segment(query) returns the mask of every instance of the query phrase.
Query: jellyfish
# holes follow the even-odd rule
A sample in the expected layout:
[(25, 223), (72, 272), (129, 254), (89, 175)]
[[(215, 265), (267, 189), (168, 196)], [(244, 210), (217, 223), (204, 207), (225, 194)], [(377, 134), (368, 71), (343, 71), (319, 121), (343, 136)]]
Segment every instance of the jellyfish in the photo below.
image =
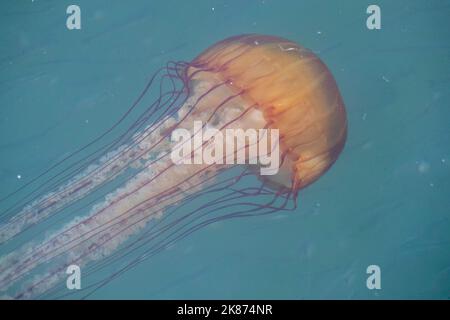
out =
[[(137, 99), (115, 124), (87, 144), (62, 159), (15, 191), (1, 198), (2, 210), (0, 217), (0, 293), (4, 298), (23, 299), (68, 298), (75, 294), (85, 299), (124, 273), (207, 225), (228, 219), (247, 218), (295, 210), (299, 191), (314, 182), (332, 166), (343, 149), (347, 133), (347, 123), (344, 103), (332, 74), (321, 60), (309, 50), (291, 41), (275, 36), (251, 34), (231, 37), (212, 45), (190, 62), (171, 61), (155, 72)], [(66, 270), (73, 264), (83, 269), (83, 288), (72, 291), (66, 288)], [(262, 161), (263, 157), (275, 154), (279, 162), (272, 174), (260, 174), (267, 164)], [(230, 129), (241, 133), (256, 129), (256, 139), (237, 135), (225, 140), (218, 137), (227, 135)], [(174, 141), (174, 133), (181, 129), (190, 132), (190, 140)], [(278, 130), (277, 142), (267, 139), (269, 130)], [(172, 155), (181, 150), (186, 151), (180, 159), (193, 161), (174, 161)], [(194, 161), (197, 156), (202, 160), (200, 149), (215, 161)], [(213, 130), (206, 139), (194, 139), (206, 129)], [(250, 156), (252, 150), (260, 157)]]

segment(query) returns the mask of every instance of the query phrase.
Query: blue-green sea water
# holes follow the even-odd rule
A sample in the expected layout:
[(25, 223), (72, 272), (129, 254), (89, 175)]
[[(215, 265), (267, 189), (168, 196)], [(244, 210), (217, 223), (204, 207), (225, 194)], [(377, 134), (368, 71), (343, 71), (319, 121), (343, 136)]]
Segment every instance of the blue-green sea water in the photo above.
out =
[[(254, 33), (277, 35), (299, 43), (315, 52), (327, 65), (336, 79), (347, 108), (349, 132), (345, 149), (334, 166), (317, 182), (299, 193), (297, 211), (253, 218), (225, 221), (208, 226), (127, 272), (90, 296), (96, 299), (216, 299), (311, 299), (449, 299), (450, 293), (450, 1), (381, 0), (371, 1), (264, 0), (252, 1), (133, 1), (81, 0), (69, 1), (15, 0), (0, 3), (0, 195), (6, 195), (111, 126), (138, 95), (153, 72), (170, 60), (190, 60), (210, 45), (232, 35)], [(82, 30), (68, 30), (66, 9), (71, 3), (81, 7)], [(366, 9), (372, 3), (381, 8), (381, 30), (368, 30)], [(368, 265), (378, 265), (381, 270), (381, 289), (369, 290), (366, 285)]]

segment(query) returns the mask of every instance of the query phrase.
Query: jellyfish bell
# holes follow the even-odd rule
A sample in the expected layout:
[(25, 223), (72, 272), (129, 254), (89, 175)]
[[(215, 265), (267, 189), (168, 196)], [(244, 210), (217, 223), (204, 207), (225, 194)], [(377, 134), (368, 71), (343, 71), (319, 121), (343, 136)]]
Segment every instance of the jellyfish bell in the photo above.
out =
[[(217, 81), (226, 81), (231, 92), (240, 92), (244, 103), (255, 106), (254, 118), (259, 119), (252, 125), (266, 126), (279, 129), (282, 137), (281, 147), (286, 157), (279, 175), (266, 176), (273, 184), (293, 188), (297, 190), (307, 186), (316, 180), (335, 162), (343, 148), (346, 140), (347, 126), (346, 114), (343, 101), (334, 78), (326, 66), (315, 54), (293, 42), (279, 37), (252, 34), (228, 38), (212, 46), (195, 58), (188, 72), (193, 73), (197, 65), (214, 71)], [(200, 73), (197, 78), (204, 79), (204, 75)]]
[[(347, 127), (344, 105), (335, 81), (325, 65), (310, 51), (290, 41), (278, 37), (252, 34), (228, 38), (210, 47), (189, 63), (171, 63), (154, 76), (143, 92), (119, 122), (134, 112), (151, 89), (157, 91), (157, 98), (141, 113), (134, 122), (111, 143), (102, 144), (103, 138), (117, 133), (109, 130), (88, 144), (95, 151), (82, 158), (77, 150), (63, 161), (72, 161), (59, 170), (58, 163), (23, 187), (24, 197), (0, 215), (0, 243), (6, 243), (25, 233), (27, 243), (0, 257), (0, 294), (6, 293), (15, 298), (34, 298), (63, 297), (69, 294), (62, 281), (67, 267), (74, 264), (82, 267), (84, 280), (116, 262), (126, 266), (85, 287), (90, 294), (137, 264), (208, 224), (226, 219), (248, 217), (295, 209), (297, 191), (316, 181), (335, 162), (345, 143)], [(272, 175), (260, 175), (264, 161), (241, 164), (235, 161), (242, 149), (250, 151), (256, 142), (243, 138), (224, 142), (223, 162), (182, 164), (174, 163), (170, 156), (173, 145), (171, 134), (178, 129), (187, 129), (194, 137), (206, 127), (222, 132), (229, 130), (279, 130), (279, 139), (257, 145), (268, 155), (279, 146), (281, 167)], [(44, 239), (27, 234), (44, 223), (51, 226), (54, 218), (55, 226)], [(212, 139), (194, 145), (190, 150), (194, 157), (196, 151), (213, 143)], [(56, 224), (60, 214), (68, 215), (69, 222), (62, 226)], [(82, 202), (98, 193), (102, 195), (87, 203)], [(262, 182), (252, 186), (255, 174)], [(202, 129), (194, 127), (200, 121)]]

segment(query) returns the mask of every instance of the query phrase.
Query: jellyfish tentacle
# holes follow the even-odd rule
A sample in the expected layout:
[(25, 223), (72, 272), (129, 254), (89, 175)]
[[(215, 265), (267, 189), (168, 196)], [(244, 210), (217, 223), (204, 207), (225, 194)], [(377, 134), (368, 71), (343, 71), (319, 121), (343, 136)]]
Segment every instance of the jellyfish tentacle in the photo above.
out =
[[(85, 299), (95, 292), (100, 289), (125, 272), (136, 266), (143, 261), (150, 258), (159, 252), (188, 236), (194, 232), (211, 224), (219, 221), (232, 219), (235, 218), (242, 218), (269, 214), (283, 210), (292, 211), (294, 208), (285, 208), (289, 199), (288, 197), (280, 206), (271, 206), (279, 196), (269, 189), (269, 194), (274, 195), (274, 198), (266, 204), (256, 204), (252, 202), (247, 202), (237, 203), (233, 206), (239, 207), (243, 205), (249, 205), (253, 207), (252, 209), (240, 210), (217, 217), (210, 218), (192, 226), (167, 242), (163, 239), (158, 243), (146, 250), (144, 254), (132, 261), (124, 267), (102, 280), (93, 283), (85, 287), (83, 291), (95, 288), (81, 298)], [(217, 210), (229, 208), (229, 205), (225, 205), (221, 207), (212, 209), (203, 215), (207, 215)], [(72, 293), (67, 293), (57, 297), (59, 298), (63, 298), (70, 295)], [(175, 234), (186, 226), (184, 226), (173, 232)], [(203, 208), (208, 208), (212, 204), (206, 204)], [(255, 197), (255, 193), (248, 196), (251, 197)], [(238, 199), (243, 195), (235, 197)], [(197, 213), (201, 208), (195, 210)]]
[[(139, 153), (137, 157), (140, 158), (146, 153), (151, 152), (168, 136), (161, 135), (161, 137), (157, 136), (157, 141), (150, 144), (151, 146), (147, 149), (145, 149)], [(168, 151), (161, 156), (156, 158), (152, 161), (146, 164), (147, 165), (140, 170), (137, 174), (143, 170), (147, 169), (152, 165), (163, 159), (164, 156), (170, 155)], [(209, 94), (214, 90), (223, 85), (223, 82), (214, 86), (206, 92), (200, 96), (194, 106), (197, 104)], [(178, 121), (175, 125), (167, 125), (166, 128), (170, 128), (174, 126), (177, 126), (185, 120), (188, 116), (191, 110), (186, 112), (182, 119)], [(230, 100), (234, 98), (239, 95), (235, 95), (226, 98), (214, 111), (213, 114), (221, 107), (227, 103)], [(46, 217), (40, 216), (39, 219), (42, 219)], [(134, 189), (130, 194), (135, 191)], [(27, 222), (31, 223), (28, 219)], [(124, 195), (124, 197), (126, 196), (128, 195)], [(160, 130), (163, 131), (165, 130)]]
[[(9, 239), (21, 231), (21, 224), (17, 223), (13, 226), (19, 229), (18, 230), (11, 227), (16, 220), (21, 220), (22, 224), (32, 225), (49, 215), (54, 211), (61, 210), (67, 205), (81, 199), (88, 193), (96, 190), (99, 185), (100, 186), (118, 176), (127, 165), (139, 158), (145, 153), (152, 150), (136, 150), (138, 154), (133, 157), (127, 156), (127, 150), (129, 153), (134, 152), (131, 148), (134, 145), (124, 148), (119, 152), (115, 151), (116, 155), (112, 159), (108, 159), (103, 166), (98, 166), (93, 170), (87, 174), (81, 174), (82, 179), (79, 182), (77, 178), (75, 183), (69, 183), (69, 187), (74, 185), (74, 189), (66, 191), (70, 197), (68, 204), (60, 200), (63, 196), (56, 194), (50, 194), (46, 196), (44, 203), (40, 209), (33, 206), (30, 208), (24, 208), (25, 211), (13, 217), (12, 221), (1, 227), (0, 231), (0, 242), (4, 237), (3, 242)], [(105, 167), (114, 169), (114, 174), (109, 177), (103, 177), (104, 173), (102, 170), (99, 174), (101, 177), (96, 185), (88, 178), (96, 172)], [(154, 132), (146, 130), (141, 135), (135, 144), (137, 144)], [(125, 158), (126, 161), (118, 165), (111, 162), (121, 158)], [(164, 121), (161, 121), (156, 123), (158, 128)], [(81, 195), (74, 197), (73, 194), (79, 193), (83, 191)], [(4, 230), (7, 229), (8, 233), (4, 234), (1, 230)], [(175, 103), (172, 102), (168, 109)], [(175, 111), (179, 111), (176, 108), (171, 114)], [(63, 190), (68, 188), (63, 187)], [(35, 214), (37, 209), (37, 215)]]
[[(239, 92), (238, 94), (228, 97), (220, 104), (213, 110), (212, 114), (213, 114), (221, 107), (227, 103), (235, 97), (239, 96)], [(125, 196), (119, 197), (119, 200), (124, 199), (122, 198), (130, 196), (130, 194), (135, 192), (138, 190), (134, 190), (131, 192), (129, 192), (124, 195)], [(15, 270), (14, 269), (15, 275), (15, 277), (19, 277), (20, 275), (20, 273)], [(16, 279), (13, 278), (13, 279), (10, 278), (8, 279), (8, 275), (5, 279), (12, 281)], [(230, 120), (232, 121), (228, 121), (225, 125), (226, 125), (230, 123), (237, 120)], [(39, 256), (42, 254), (42, 253), (38, 251), (36, 255)], [(249, 108), (243, 112), (244, 115), (246, 112)], [(212, 118), (211, 117), (212, 115), (211, 114), (208, 119), (208, 120)], [(235, 119), (239, 119), (242, 115), (240, 115), (240, 116)], [(31, 264), (30, 268), (34, 266), (35, 265)], [(27, 268), (26, 267), (24, 271), (26, 271), (29, 269)], [(208, 90), (207, 93), (209, 92)]]
[[(20, 219), (30, 221), (30, 216), (26, 214), (32, 209), (39, 214), (45, 213), (45, 210), (51, 209), (56, 210), (56, 208), (62, 208), (63, 204), (54, 199), (57, 195), (51, 194), (44, 197), (44, 201), (41, 206), (41, 208), (36, 208), (36, 205), (31, 207), (27, 207), (19, 214), (13, 217), (10, 222), (14, 222)], [(80, 182), (77, 178), (75, 183), (69, 183), (69, 186), (75, 185), (72, 189), (67, 191), (68, 196), (72, 196), (73, 201), (80, 198), (75, 197), (74, 199), (73, 195), (83, 189), (88, 189), (83, 193), (85, 194), (94, 187), (86, 188), (90, 185), (94, 185), (93, 184), (92, 180), (86, 179), (86, 174), (82, 175), (83, 178)], [(119, 172), (113, 173), (109, 178), (109, 180), (113, 178), (120, 173), (120, 167), (118, 166), (110, 165), (109, 168)], [(14, 231), (10, 224), (2, 225), (2, 230), (8, 228), (10, 232)], [(115, 151), (117, 155), (121, 155), (120, 152)], [(7, 236), (3, 236), (3, 238), (9, 238), (7, 234)], [(117, 160), (118, 156), (116, 155), (115, 157)], [(80, 185), (76, 185), (77, 182)], [(125, 165), (121, 166), (124, 167)]]
[(111, 127), (87, 144), (69, 154), (47, 169), (20, 187), (9, 194), (0, 198), (0, 203), (8, 199), (29, 186), (65, 162), (71, 158), (75, 156), (100, 140), (110, 133), (124, 121), (137, 106), (155, 81), (159, 73), (167, 68), (162, 67), (157, 70), (148, 82), (141, 93), (128, 110), (120, 117), (118, 121), (114, 123)]

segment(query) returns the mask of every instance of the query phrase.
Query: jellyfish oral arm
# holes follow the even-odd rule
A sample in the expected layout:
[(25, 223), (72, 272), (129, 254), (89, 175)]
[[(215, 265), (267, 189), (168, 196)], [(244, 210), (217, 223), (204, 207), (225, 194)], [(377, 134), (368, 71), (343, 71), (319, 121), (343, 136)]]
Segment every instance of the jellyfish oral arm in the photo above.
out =
[[(193, 137), (209, 122), (213, 112), (208, 108), (209, 112), (203, 112), (201, 118), (204, 122), (201, 127), (195, 126), (198, 115), (190, 112), (201, 94), (210, 90), (211, 86), (202, 90), (180, 109), (177, 118), (165, 118), (160, 130), (146, 136), (139, 144), (139, 148), (152, 151), (141, 156), (137, 165), (143, 169), (122, 187), (107, 195), (104, 201), (94, 206), (88, 215), (74, 220), (39, 244), (30, 243), (22, 249), (0, 259), (0, 287), (5, 291), (39, 265), (51, 263), (56, 266), (32, 282), (20, 298), (31, 297), (44, 291), (51, 287), (61, 279), (67, 266), (71, 264), (83, 265), (109, 255), (113, 252), (130, 237), (140, 231), (152, 220), (158, 220), (170, 206), (176, 205), (188, 196), (206, 188), (212, 181), (210, 177), (225, 169), (228, 164), (175, 164), (170, 157), (170, 134), (172, 126), (188, 128)], [(258, 112), (251, 107), (244, 108), (241, 104), (227, 100), (216, 112), (220, 114), (216, 123), (217, 132), (224, 134), (229, 127), (246, 128), (257, 123), (258, 129), (265, 127)], [(234, 158), (242, 150), (233, 147), (230, 152)], [(244, 149), (249, 149), (253, 144), (245, 143), (239, 146)], [(209, 141), (203, 141), (198, 147), (204, 147)], [(231, 154), (224, 154), (225, 158), (229, 158)], [(254, 143), (258, 144), (258, 137)], [(199, 150), (192, 149), (192, 153)]]

